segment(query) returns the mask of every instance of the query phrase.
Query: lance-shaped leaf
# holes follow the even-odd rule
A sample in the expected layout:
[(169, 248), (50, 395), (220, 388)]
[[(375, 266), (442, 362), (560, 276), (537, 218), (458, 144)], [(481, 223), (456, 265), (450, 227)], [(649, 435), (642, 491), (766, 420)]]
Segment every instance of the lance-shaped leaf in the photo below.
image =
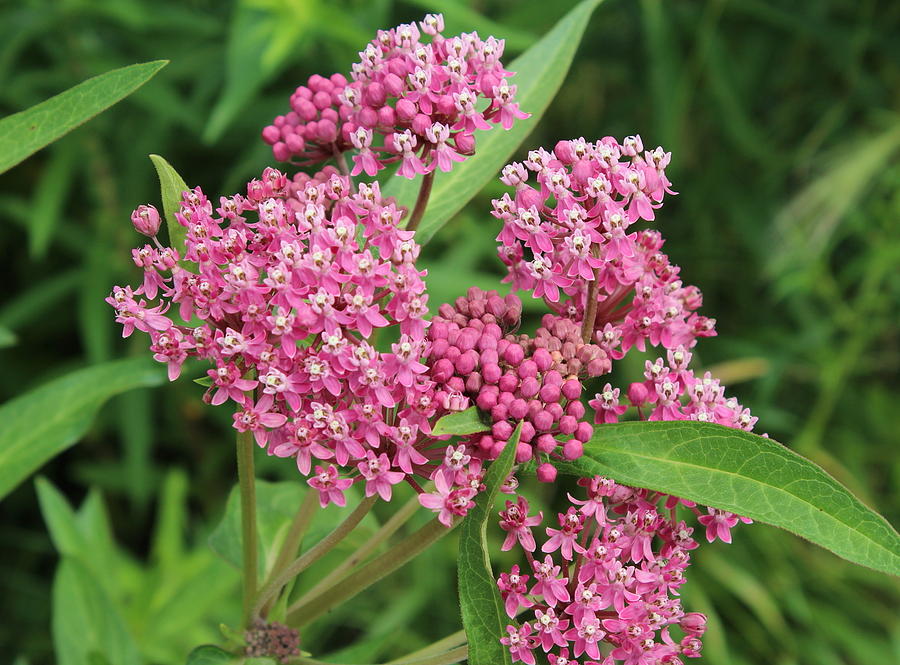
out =
[(473, 406), (463, 411), (448, 414), (439, 419), (435, 425), (432, 432), (433, 436), (452, 435), (467, 435), (486, 431), (490, 429), (490, 425), (483, 420), (482, 415), (477, 407)]
[(151, 154), (149, 156), (156, 170), (160, 184), (161, 197), (169, 239), (169, 246), (177, 250), (180, 256), (184, 257), (187, 229), (177, 221), (175, 214), (179, 212), (183, 193), (190, 189), (175, 169), (162, 156)]
[[(492, 180), (538, 123), (564, 80), (590, 17), (600, 0), (584, 0), (559, 21), (551, 31), (507, 67), (516, 74), (509, 80), (517, 86), (516, 99), (521, 109), (531, 114), (529, 119), (517, 121), (509, 131), (497, 126), (488, 131), (476, 133), (476, 155), (455, 166), (450, 173), (436, 173), (427, 210), (416, 233), (417, 242), (424, 244), (454, 215)], [(422, 177), (411, 180), (401, 177), (393, 177), (384, 189), (384, 195), (396, 197), (399, 204), (413, 210)]]
[(164, 380), (165, 370), (145, 357), (100, 364), (65, 375), (3, 404), (0, 410), (0, 499), (45, 462), (75, 443), (84, 435), (101, 405), (113, 396), (134, 388), (159, 385)]
[(486, 540), (486, 530), (495, 498), (512, 468), (521, 430), (520, 422), (500, 456), (491, 464), (485, 476), (486, 490), (478, 496), (475, 507), (470, 511), (460, 526), (458, 565), (459, 597), (463, 622), (469, 646), (468, 662), (472, 665), (509, 665), (511, 661), (509, 651), (499, 641), (505, 634), (505, 627), (509, 624), (492, 570)]
[(885, 519), (866, 506), (848, 490), (818, 466), (771, 439), (715, 424), (689, 421), (626, 423), (597, 426), (594, 437), (585, 445), (585, 456), (573, 462), (559, 465), (561, 470), (583, 476), (604, 475), (626, 484), (667, 493), (706, 505), (740, 514), (787, 530), (829, 550), (848, 560), (889, 574), (900, 575), (900, 536)]
[(22, 161), (35, 152), (56, 140), (134, 92), (156, 74), (169, 61), (159, 60), (130, 66), (114, 70), (87, 80), (64, 92), (21, 112), (9, 116), (0, 120), (0, 174)]

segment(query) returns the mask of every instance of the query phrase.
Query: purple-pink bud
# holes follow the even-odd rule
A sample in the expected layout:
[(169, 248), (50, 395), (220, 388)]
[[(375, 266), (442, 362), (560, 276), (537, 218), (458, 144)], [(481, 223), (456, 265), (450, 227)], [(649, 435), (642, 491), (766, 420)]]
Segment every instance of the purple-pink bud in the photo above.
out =
[(552, 366), (553, 362), (551, 354), (544, 348), (538, 348), (533, 352), (532, 359), (540, 372), (545, 372)]
[(476, 142), (474, 136), (471, 134), (461, 132), (455, 136), (454, 141), (458, 152), (463, 154), (470, 155), (474, 153)]
[(478, 361), (478, 353), (471, 349), (459, 355), (461, 356), (455, 361), (455, 365), (457, 372), (461, 375), (465, 375), (471, 373), (476, 368)]
[(521, 428), (520, 437), (520, 441), (527, 443), (532, 441), (536, 433), (534, 426), (528, 421), (523, 421)]
[(559, 429), (562, 434), (574, 434), (578, 425), (577, 419), (572, 416), (564, 415), (559, 420)]
[(585, 413), (585, 409), (584, 405), (581, 401), (575, 400), (569, 403), (566, 407), (565, 411), (567, 415), (571, 415), (579, 419), (583, 418)]
[(546, 410), (541, 410), (534, 416), (533, 420), (535, 428), (539, 431), (546, 432), (553, 426), (554, 420), (552, 415)]
[[(497, 403), (498, 393), (495, 386), (487, 386), (479, 392), (476, 401), (477, 406), (482, 410), (487, 411), (491, 410)], [(494, 387), (494, 391), (490, 389)]]
[(644, 383), (637, 382), (630, 385), (628, 391), (628, 398), (632, 405), (637, 406), (646, 402), (648, 395), (648, 390), (644, 384)]
[(558, 444), (555, 438), (550, 434), (541, 434), (537, 440), (537, 449), (543, 453), (548, 454), (554, 451)]
[(418, 110), (415, 103), (407, 99), (399, 99), (396, 105), (396, 110), (398, 119), (404, 122), (410, 122), (416, 117)]
[(539, 381), (533, 375), (528, 377), (524, 378), (519, 387), (519, 393), (522, 397), (531, 398), (538, 394), (540, 387)]
[(387, 128), (393, 128), (396, 124), (396, 113), (392, 106), (383, 106), (378, 109), (378, 123), (380, 127)]
[(539, 395), (541, 399), (546, 403), (551, 403), (558, 402), (561, 393), (559, 385), (550, 384), (546, 384), (541, 387)]
[(508, 413), (508, 409), (506, 405), (501, 403), (499, 403), (491, 408), (491, 419), (496, 422), (497, 421), (502, 421), (506, 419)]
[(568, 460), (574, 460), (580, 458), (583, 454), (583, 445), (581, 441), (577, 439), (572, 439), (563, 444), (563, 456)]
[(454, 365), (448, 358), (440, 358), (432, 367), (432, 379), (438, 383), (445, 382), (454, 374)]
[(537, 373), (537, 365), (532, 359), (526, 359), (518, 366), (518, 370), (517, 372), (520, 378), (525, 379), (531, 377), (536, 377)]
[(492, 427), (492, 434), (497, 439), (508, 439), (511, 435), (513, 431), (513, 426), (508, 421), (504, 420), (503, 421), (495, 422)]
[(462, 393), (465, 389), (465, 385), (463, 379), (457, 376), (452, 376), (447, 382), (448, 387), (455, 391)]
[[(404, 86), (403, 80), (398, 75), (391, 73), (389, 73), (384, 76), (383, 82), (384, 88), (388, 95), (392, 97), (398, 97), (403, 90)], [(410, 103), (409, 100), (399, 100), (397, 105), (399, 108), (400, 102), (404, 101)]]
[(593, 434), (593, 428), (590, 423), (582, 421), (578, 425), (575, 432), (575, 439), (581, 442), (586, 442), (590, 440)]
[(506, 372), (499, 380), (499, 386), (502, 392), (514, 392), (517, 388), (519, 384), (518, 378), (510, 372)]
[(561, 387), (563, 382), (561, 374), (555, 370), (550, 370), (544, 375), (543, 380), (543, 385), (555, 385)]
[(472, 393), (477, 393), (481, 388), (483, 384), (483, 380), (481, 374), (478, 372), (472, 372), (466, 379), (466, 388), (467, 392)]
[(517, 367), (524, 359), (524, 350), (520, 344), (511, 343), (506, 349), (503, 355), (505, 361), (513, 367)]
[(582, 389), (581, 383), (576, 379), (569, 379), (563, 384), (562, 389), (563, 396), (571, 400), (577, 399), (580, 397)]
[(273, 125), (269, 125), (262, 130), (262, 137), (264, 141), (270, 145), (274, 145), (281, 137), (281, 132), (277, 126)]
[(141, 205), (134, 210), (131, 216), (131, 220), (134, 226), (135, 230), (144, 235), (150, 237), (156, 236), (159, 230), (161, 222), (160, 216), (156, 208), (151, 205)]
[(555, 145), (553, 152), (559, 161), (567, 165), (572, 164), (576, 158), (571, 141), (565, 140), (561, 140)]
[(540, 482), (551, 483), (555, 481), (557, 474), (557, 470), (551, 463), (546, 462), (537, 467), (537, 473), (536, 471), (537, 478)]
[(358, 113), (357, 118), (360, 125), (369, 128), (373, 128), (377, 126), (378, 122), (378, 113), (376, 109), (370, 106), (365, 106)]
[(520, 398), (516, 398), (509, 404), (509, 416), (515, 420), (522, 420), (527, 414), (528, 407), (526, 401)]
[(532, 455), (532, 450), (531, 446), (524, 442), (520, 441), (517, 445), (516, 452), (516, 463), (520, 464), (526, 462), (531, 459)]
[(705, 614), (694, 612), (684, 614), (679, 623), (680, 628), (688, 633), (698, 634), (702, 635), (706, 631), (707, 623), (707, 619)]
[(426, 130), (430, 128), (433, 123), (430, 117), (422, 113), (418, 113), (412, 120), (412, 131), (421, 136), (425, 134)]
[(494, 444), (494, 440), (492, 436), (486, 434), (482, 435), (478, 441), (478, 445), (481, 450), (487, 453), (491, 450)]
[(547, 405), (546, 410), (551, 414), (555, 421), (559, 420), (563, 416), (564, 412), (563, 408), (558, 402)]

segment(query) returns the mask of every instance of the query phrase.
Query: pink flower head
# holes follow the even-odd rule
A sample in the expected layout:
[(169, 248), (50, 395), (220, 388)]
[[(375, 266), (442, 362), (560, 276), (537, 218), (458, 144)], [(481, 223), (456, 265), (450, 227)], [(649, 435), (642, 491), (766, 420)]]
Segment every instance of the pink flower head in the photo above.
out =
[(329, 465), (327, 469), (323, 469), (320, 465), (315, 467), (316, 473), (307, 481), (309, 485), (319, 492), (320, 506), (324, 508), (330, 503), (340, 506), (346, 506), (346, 498), (343, 492), (352, 485), (353, 481), (348, 478), (340, 478), (337, 469), (334, 465)]

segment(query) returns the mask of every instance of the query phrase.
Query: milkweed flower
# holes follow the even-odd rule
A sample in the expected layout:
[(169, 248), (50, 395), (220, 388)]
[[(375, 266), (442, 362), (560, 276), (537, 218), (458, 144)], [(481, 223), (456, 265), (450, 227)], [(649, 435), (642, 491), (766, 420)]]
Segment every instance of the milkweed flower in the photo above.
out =
[(279, 116), (261, 132), (264, 141), (271, 145), (276, 160), (312, 165), (353, 151), (351, 174), (372, 176), (390, 164), (400, 162), (397, 174), (409, 178), (435, 170), (450, 171), (454, 162), (462, 162), (476, 150), (475, 130), (487, 130), (497, 124), (509, 130), (516, 120), (528, 117), (515, 100), (516, 86), (507, 82), (512, 73), (503, 68), (504, 40), (490, 36), (484, 39), (474, 32), (451, 37), (443, 36), (444, 22), (441, 14), (429, 14), (419, 23), (403, 24), (389, 30), (379, 30), (375, 39), (360, 52), (349, 79), (340, 73), (326, 78), (315, 74), (290, 97), (291, 112)]

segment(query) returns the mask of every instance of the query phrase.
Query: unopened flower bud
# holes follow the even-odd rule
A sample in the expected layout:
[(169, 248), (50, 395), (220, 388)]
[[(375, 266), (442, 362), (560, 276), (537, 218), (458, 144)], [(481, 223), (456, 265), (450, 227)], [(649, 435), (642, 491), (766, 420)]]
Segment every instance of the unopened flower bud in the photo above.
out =
[(143, 235), (150, 237), (156, 236), (159, 230), (161, 221), (160, 216), (156, 208), (151, 205), (141, 205), (131, 214), (131, 220), (136, 230)]

